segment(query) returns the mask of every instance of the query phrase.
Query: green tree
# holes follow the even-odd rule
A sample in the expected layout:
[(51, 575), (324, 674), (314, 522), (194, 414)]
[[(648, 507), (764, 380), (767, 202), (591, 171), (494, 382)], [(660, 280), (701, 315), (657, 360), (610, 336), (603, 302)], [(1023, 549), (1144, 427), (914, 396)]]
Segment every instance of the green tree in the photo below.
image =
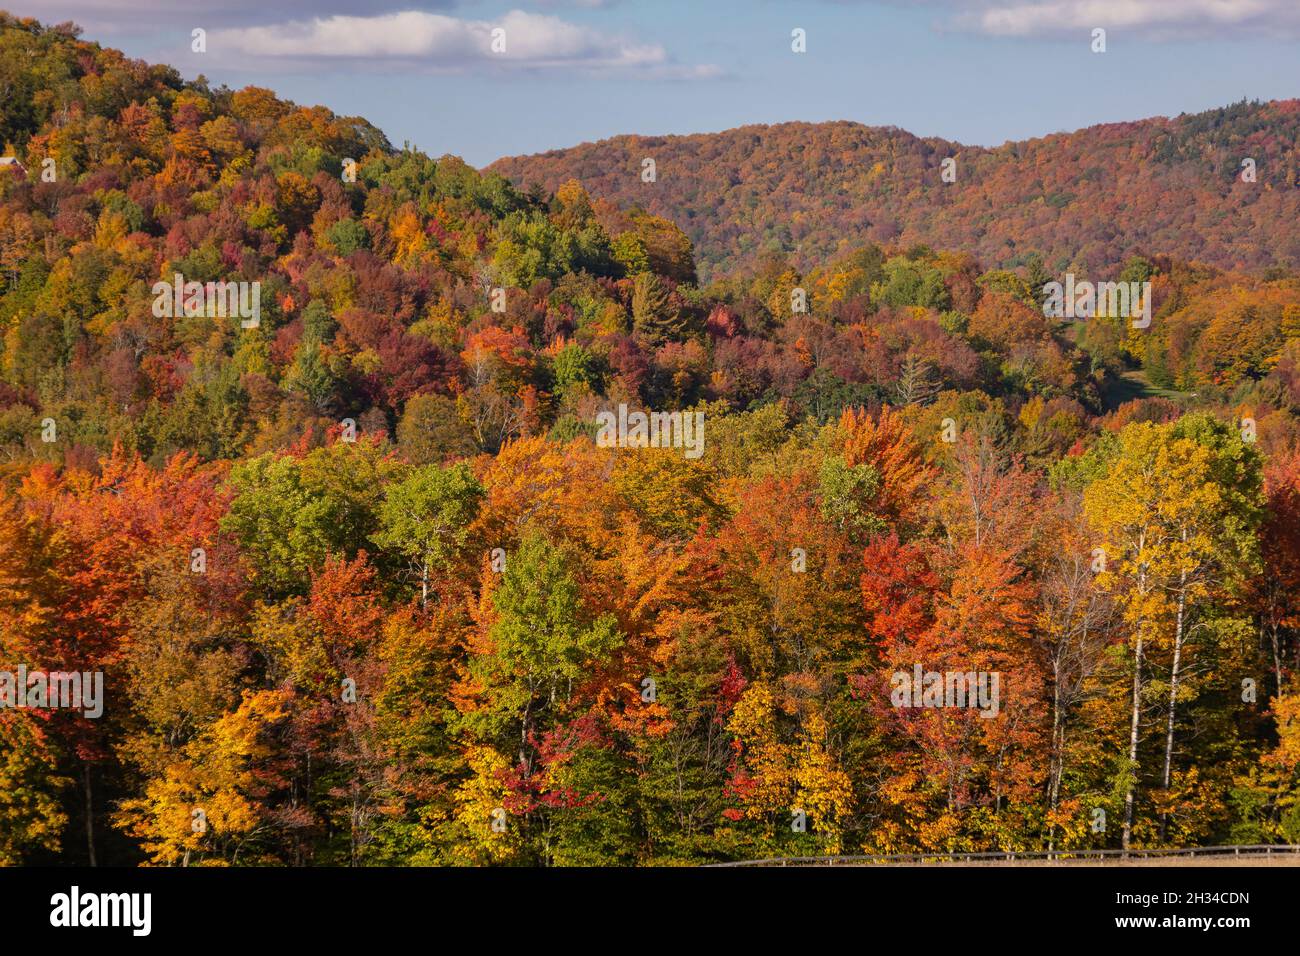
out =
[(369, 248), (370, 238), (369, 233), (362, 224), (353, 219), (348, 218), (339, 220), (328, 232), (328, 237), (330, 241), (341, 256), (347, 256), (359, 249)]
[(635, 231), (628, 230), (616, 236), (611, 245), (613, 258), (622, 268), (625, 276), (635, 276), (650, 270), (650, 261), (645, 242)]
[(478, 453), (479, 449), (471, 425), (462, 417), (457, 401), (442, 395), (426, 393), (409, 398), (397, 427), (398, 444), (408, 460), (415, 464), (442, 463), (447, 460), (468, 457)]
[(377, 514), (386, 482), (395, 476), (399, 464), (374, 442), (340, 443), (315, 450), (304, 458), (266, 455), (238, 464), (232, 470), (228, 482), (235, 494), (228, 513), (221, 520), (221, 529), (235, 536), (251, 566), (253, 581), (272, 596), (305, 592), (312, 572), (321, 570), (330, 554), (352, 558), (378, 529)]
[(865, 464), (849, 466), (840, 456), (827, 456), (819, 470), (819, 486), (822, 516), (855, 541), (863, 542), (872, 535), (885, 531), (886, 522), (871, 510), (871, 505), (877, 498), (880, 488), (880, 477), (874, 468)]
[(496, 618), (488, 633), (491, 651), (475, 658), (468, 669), (476, 684), (484, 689), (485, 706), (465, 716), (479, 737), (518, 748), (519, 764), (528, 773), (535, 764), (533, 737), (537, 729), (551, 727), (568, 715), (575, 687), (624, 642), (613, 614), (591, 616), (584, 605), (568, 556), (537, 531), (529, 531), (508, 558), (501, 586), (491, 596)]
[(429, 465), (419, 468), (403, 481), (389, 486), (379, 510), (380, 531), (371, 537), (378, 546), (397, 552), (408, 559), (421, 579), (421, 605), (427, 605), (431, 572), (435, 566), (449, 561), (467, 542), (469, 526), (477, 514), (483, 488), (464, 463), (445, 468)]
[(681, 310), (673, 303), (661, 280), (654, 273), (644, 272), (637, 275), (634, 281), (631, 306), (634, 328), (637, 333), (653, 344), (661, 344), (666, 341), (676, 341), (682, 338), (687, 326), (687, 321)]

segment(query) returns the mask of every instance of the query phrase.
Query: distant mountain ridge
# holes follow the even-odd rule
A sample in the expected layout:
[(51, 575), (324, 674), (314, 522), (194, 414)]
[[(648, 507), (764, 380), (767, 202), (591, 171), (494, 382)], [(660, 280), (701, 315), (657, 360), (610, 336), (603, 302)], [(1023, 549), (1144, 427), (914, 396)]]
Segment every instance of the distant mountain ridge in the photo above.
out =
[[(1202, 113), (1109, 124), (986, 148), (915, 136), (895, 127), (870, 127), (847, 121), (745, 126), (719, 133), (653, 137), (627, 135), (528, 156), (505, 157), (488, 166), (524, 187), (537, 182), (550, 191), (574, 177), (593, 195), (624, 205), (634, 203), (677, 222), (693, 239), (703, 280), (752, 266), (769, 251), (788, 253), (795, 265), (810, 265), (869, 241), (907, 246), (918, 244), (969, 251), (988, 265), (1018, 264), (1029, 252), (1040, 252), (1049, 268), (1115, 269), (1132, 254), (1159, 252), (1224, 268), (1255, 270), (1300, 264), (1300, 99), (1236, 104)], [(943, 160), (955, 158), (956, 182), (942, 182)], [(655, 159), (656, 181), (641, 181), (643, 159)], [(1246, 159), (1254, 160), (1254, 182), (1244, 181)]]

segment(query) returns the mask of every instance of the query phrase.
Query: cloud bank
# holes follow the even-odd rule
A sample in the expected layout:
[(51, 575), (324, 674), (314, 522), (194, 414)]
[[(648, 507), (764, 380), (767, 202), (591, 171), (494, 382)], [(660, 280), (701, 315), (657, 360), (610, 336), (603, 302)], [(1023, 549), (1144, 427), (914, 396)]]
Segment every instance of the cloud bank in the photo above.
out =
[(207, 49), (218, 56), (267, 61), (276, 60), (362, 66), (399, 63), (403, 68), (413, 67), (455, 72), (477, 69), (573, 69), (600, 72), (637, 70), (697, 77), (715, 76), (716, 67), (677, 65), (660, 44), (641, 42), (547, 15), (514, 10), (495, 20), (479, 20), (412, 10), (369, 16), (337, 15), (265, 25), (222, 29), (211, 32)]
[(1010, 37), (1057, 37), (1084, 34), (1096, 27), (1129, 32), (1153, 40), (1221, 40), (1237, 36), (1300, 37), (1300, 2), (1296, 0), (931, 0), (932, 4), (950, 9), (944, 27), (993, 36)]

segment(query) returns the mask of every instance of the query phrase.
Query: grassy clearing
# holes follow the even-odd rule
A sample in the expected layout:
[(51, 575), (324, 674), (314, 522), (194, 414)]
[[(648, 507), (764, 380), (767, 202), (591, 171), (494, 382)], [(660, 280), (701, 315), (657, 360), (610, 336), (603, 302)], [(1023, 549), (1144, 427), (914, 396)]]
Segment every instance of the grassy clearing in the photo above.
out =
[(1195, 398), (1196, 393), (1158, 387), (1151, 383), (1144, 370), (1128, 370), (1116, 378), (1108, 379), (1102, 393), (1104, 406), (1107, 411), (1113, 410), (1126, 402), (1142, 398), (1159, 397), (1182, 403), (1188, 403)]

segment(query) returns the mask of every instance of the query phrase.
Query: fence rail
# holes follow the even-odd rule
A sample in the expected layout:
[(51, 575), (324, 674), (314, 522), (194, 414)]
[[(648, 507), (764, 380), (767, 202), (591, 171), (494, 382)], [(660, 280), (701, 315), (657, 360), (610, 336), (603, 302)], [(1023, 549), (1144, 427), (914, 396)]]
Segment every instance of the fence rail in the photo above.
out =
[(817, 866), (882, 864), (988, 862), (1046, 862), (1117, 859), (1152, 859), (1174, 857), (1199, 857), (1300, 855), (1300, 845), (1232, 845), (1220, 846), (1159, 849), (1080, 849), (1049, 851), (1004, 851), (953, 853), (939, 853), (781, 857), (710, 864), (715, 867), (778, 866)]

